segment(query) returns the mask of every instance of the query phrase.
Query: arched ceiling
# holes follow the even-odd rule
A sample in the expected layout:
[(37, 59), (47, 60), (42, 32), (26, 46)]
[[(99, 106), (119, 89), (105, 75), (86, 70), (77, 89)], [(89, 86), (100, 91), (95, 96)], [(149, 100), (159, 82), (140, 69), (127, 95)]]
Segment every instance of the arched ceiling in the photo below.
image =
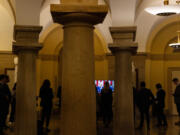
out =
[(173, 42), (177, 42), (177, 30), (179, 26), (179, 22), (173, 22), (168, 24), (167, 24), (163, 27), (158, 29), (160, 30), (154, 35), (153, 40), (151, 40), (151, 46), (149, 46), (150, 51), (148, 51), (152, 54), (163, 54), (168, 51), (170, 50), (169, 54), (170, 53), (174, 52), (171, 50), (173, 50), (168, 44)]
[(41, 5), (43, 0), (17, 0), (15, 1), (16, 7), (16, 24), (19, 25), (39, 25), (39, 21), (40, 15)]
[[(96, 27), (100, 32), (104, 38), (106, 42), (107, 45), (112, 42), (112, 39), (109, 31), (109, 27), (114, 26), (123, 26), (136, 25), (137, 27), (136, 41), (137, 41), (139, 45), (138, 50), (140, 52), (145, 52), (146, 50), (146, 45), (149, 44), (149, 40), (153, 39), (148, 37), (154, 37), (150, 34), (153, 34), (157, 32), (155, 29), (160, 30), (157, 28), (162, 27), (164, 27), (164, 22), (169, 23), (173, 21), (174, 21), (173, 17), (162, 17), (154, 16), (149, 14), (144, 11), (145, 8), (154, 5), (160, 5), (162, 4), (162, 0), (112, 0), (99, 0), (98, 3), (101, 4), (108, 4), (110, 11), (106, 17), (104, 22), (103, 23), (96, 26)], [(38, 15), (37, 16), (33, 15), (38, 12), (40, 6), (41, 10), (40, 11), (40, 25), (44, 26), (43, 27), (43, 32), (49, 27), (53, 24), (52, 19), (50, 12), (50, 4), (56, 4), (60, 3), (60, 0), (32, 0), (28, 2), (32, 4), (22, 3), (25, 1), (23, 0), (0, 0), (0, 5), (6, 9), (6, 12), (8, 12), (8, 16), (12, 17), (17, 16), (16, 18), (21, 18), (21, 14), (23, 11), (28, 10), (24, 8), (28, 8), (30, 12), (25, 13), (27, 14), (25, 18), (26, 22), (29, 22), (26, 24), (37, 25), (38, 23), (38, 18), (37, 20)], [(13, 9), (15, 13), (15, 8), (16, 10), (16, 15), (13, 15)], [(21, 19), (18, 22), (18, 24), (21, 24)], [(32, 21), (34, 17), (35, 21), (36, 22), (32, 22)], [(22, 24), (24, 24), (23, 21)], [(16, 8), (15, 6), (16, 3)]]
[(14, 17), (11, 6), (10, 6), (8, 1), (6, 0), (0, 0), (0, 51), (11, 51), (12, 49), (13, 33), (14, 22), (15, 23)]
[(130, 26), (134, 25), (135, 14), (136, 6), (136, 0), (111, 0), (109, 1), (111, 9), (112, 21), (112, 25), (115, 26)]
[[(43, 48), (39, 51), (39, 54), (48, 55), (48, 54), (53, 55), (55, 54), (55, 51), (57, 56), (59, 54), (59, 50), (58, 52), (57, 47), (60, 45), (62, 45), (63, 39), (63, 30), (62, 26), (55, 24), (52, 25), (47, 29), (46, 30), (41, 36), (40, 38), (40, 42), (44, 43), (43, 44)], [(102, 36), (97, 29), (95, 29), (94, 34), (94, 46), (95, 46), (94, 50), (94, 54), (97, 55), (103, 55), (109, 53), (109, 50), (107, 50), (106, 44), (103, 38), (102, 37)]]
[[(58, 4), (60, 3), (59, 0), (44, 0), (43, 5), (41, 10), (40, 19), (40, 25), (44, 26), (43, 27), (43, 29), (42, 33), (49, 27), (53, 24), (53, 21), (51, 15), (49, 11), (50, 11), (50, 4)], [(112, 40), (109, 30), (109, 28), (112, 24), (111, 13), (109, 12), (105, 19), (106, 20), (102, 23), (104, 24), (100, 24), (95, 27), (102, 33), (102, 34), (107, 44), (111, 42), (112, 42)], [(99, 0), (98, 3), (101, 4), (105, 4), (104, 0)]]

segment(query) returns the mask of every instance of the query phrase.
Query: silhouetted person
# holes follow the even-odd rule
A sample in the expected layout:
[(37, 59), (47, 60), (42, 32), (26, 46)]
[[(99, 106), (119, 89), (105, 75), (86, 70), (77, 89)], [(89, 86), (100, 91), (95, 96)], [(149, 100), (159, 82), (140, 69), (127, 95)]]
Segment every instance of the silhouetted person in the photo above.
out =
[(152, 93), (149, 89), (145, 88), (146, 87), (145, 82), (141, 82), (140, 87), (141, 87), (138, 93), (138, 107), (140, 112), (141, 118), (140, 116), (141, 120), (140, 118), (140, 124), (138, 128), (139, 129), (141, 129), (143, 127), (144, 119), (144, 115), (146, 116), (147, 126), (148, 131), (150, 128), (150, 122), (149, 113), (149, 109), (151, 104), (154, 99), (154, 97)]
[(101, 110), (101, 97), (98, 92), (96, 85), (95, 85), (96, 99), (96, 120), (98, 121), (101, 115), (100, 112), (101, 112), (100, 108)]
[(133, 88), (133, 104), (134, 118), (134, 123), (135, 121), (136, 110), (137, 98), (137, 93), (138, 95), (137, 90), (134, 86)]
[(6, 122), (7, 116), (9, 112), (9, 106), (11, 99), (11, 93), (7, 84), (9, 81), (9, 77), (6, 75), (0, 75), (0, 108), (1, 106), (0, 111), (0, 132), (4, 131), (3, 130), (3, 128), (7, 128)]
[(112, 119), (112, 91), (109, 86), (109, 83), (107, 82), (105, 82), (104, 87), (101, 92), (101, 96), (102, 110), (103, 122), (105, 127), (108, 127)]
[(179, 121), (174, 124), (179, 125), (180, 125), (180, 84), (178, 79), (176, 78), (175, 78), (172, 80), (173, 82), (176, 86), (175, 91), (173, 95), (174, 97), (174, 101), (176, 105), (178, 114), (179, 116)]
[(7, 117), (9, 113), (9, 106), (11, 102), (11, 94), (8, 84), (10, 80), (9, 81), (9, 76), (8, 75), (4, 75), (5, 79), (5, 82), (3, 87), (4, 91), (4, 96), (5, 94), (6, 99), (4, 103), (5, 103), (5, 109), (4, 107), (5, 115), (4, 124), (4, 128), (8, 128), (8, 126), (6, 124)]
[[(6, 104), (7, 102), (6, 107), (6, 112), (5, 110), (6, 113), (6, 117), (5, 115), (6, 119), (5, 117), (5, 123), (6, 123), (6, 120), (9, 113), (9, 108), (11, 101), (12, 95), (11, 97), (11, 92), (9, 88), (8, 83), (10, 82), (9, 77), (8, 75), (5, 75), (5, 83), (4, 88), (5, 86), (4, 90), (6, 91), (4, 91), (7, 98), (7, 100)], [(7, 128), (6, 124), (5, 124), (5, 128)]]
[(16, 87), (17, 83), (15, 83), (12, 90), (13, 90), (12, 93), (11, 107), (10, 121), (10, 122), (14, 122), (15, 120), (15, 114), (16, 100)]
[(41, 98), (41, 102), (40, 104), (42, 108), (42, 115), (41, 120), (43, 126), (44, 123), (45, 118), (46, 120), (46, 131), (50, 132), (49, 131), (51, 130), (48, 129), (51, 113), (52, 107), (53, 103), (52, 105), (53, 94), (52, 89), (50, 87), (50, 81), (48, 80), (44, 80), (44, 81), (40, 89), (40, 93), (39, 97)]
[(5, 78), (4, 75), (1, 74), (0, 77), (0, 134), (3, 134), (4, 120), (5, 119), (4, 116), (5, 116), (4, 111), (4, 105), (5, 97), (3, 93), (3, 86), (5, 82)]
[(61, 96), (61, 90), (62, 90), (61, 86), (58, 87), (57, 96), (59, 100), (59, 104), (58, 105), (60, 109), (61, 106), (61, 99), (62, 101)]
[(166, 95), (164, 90), (162, 88), (161, 84), (159, 83), (157, 84), (156, 85), (157, 91), (156, 96), (156, 100), (155, 98), (156, 103), (157, 115), (158, 124), (157, 125), (158, 127), (163, 126), (167, 127), (167, 122), (166, 117), (164, 113), (165, 101), (165, 95)]

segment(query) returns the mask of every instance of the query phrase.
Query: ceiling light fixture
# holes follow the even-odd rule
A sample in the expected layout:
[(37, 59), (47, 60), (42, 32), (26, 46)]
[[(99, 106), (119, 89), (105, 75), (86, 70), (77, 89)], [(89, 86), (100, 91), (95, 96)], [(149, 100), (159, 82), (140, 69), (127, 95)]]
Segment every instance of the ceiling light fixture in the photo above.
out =
[(167, 16), (180, 13), (180, 8), (179, 3), (180, 5), (180, 0), (171, 0), (169, 3), (169, 0), (164, 0), (163, 5), (158, 6), (154, 6), (146, 8), (145, 11), (151, 14), (161, 16)]
[(173, 43), (169, 44), (169, 46), (175, 48), (175, 49), (180, 48), (180, 31), (178, 31), (178, 36), (177, 43)]

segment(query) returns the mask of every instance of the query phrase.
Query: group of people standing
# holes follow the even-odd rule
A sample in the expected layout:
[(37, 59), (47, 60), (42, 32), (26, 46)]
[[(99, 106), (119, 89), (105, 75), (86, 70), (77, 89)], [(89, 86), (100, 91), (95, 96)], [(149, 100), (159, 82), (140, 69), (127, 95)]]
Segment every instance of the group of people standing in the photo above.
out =
[[(166, 94), (162, 87), (162, 86), (160, 83), (156, 84), (156, 90), (157, 88), (156, 96), (153, 95), (150, 89), (147, 89), (146, 86), (145, 82), (141, 82), (140, 84), (140, 88), (139, 90), (135, 90), (134, 88), (134, 102), (138, 108), (138, 109), (140, 113), (140, 123), (137, 129), (141, 129), (143, 126), (144, 120), (144, 116), (146, 117), (147, 127), (148, 131), (150, 128), (150, 118), (149, 113), (150, 107), (153, 103), (154, 104), (156, 109), (157, 123), (157, 127), (164, 127), (166, 128), (168, 126), (165, 114), (164, 115), (165, 100), (165, 96)], [(104, 87), (101, 92), (102, 93), (98, 93), (96, 89), (96, 99), (97, 121), (102, 115), (103, 122), (105, 127), (108, 127), (112, 120), (113, 116), (112, 108), (112, 104), (113, 98), (112, 91), (109, 86), (109, 82), (105, 82)], [(179, 105), (179, 113), (180, 111), (180, 103)]]
[(149, 110), (151, 105), (153, 104), (155, 106), (155, 110), (157, 118), (157, 127), (164, 127), (166, 128), (168, 126), (165, 114), (164, 115), (165, 99), (165, 92), (162, 88), (161, 84), (160, 83), (156, 84), (156, 88), (157, 90), (155, 98), (154, 96), (151, 91), (151, 90), (146, 88), (146, 86), (145, 82), (141, 82), (140, 87), (140, 88), (137, 92), (136, 90), (135, 99), (135, 103), (137, 106), (139, 110), (140, 114), (140, 123), (137, 129), (141, 129), (143, 127), (144, 119), (144, 115), (146, 118), (146, 123), (148, 131), (150, 128), (150, 121)]
[[(10, 117), (9, 121), (12, 122), (14, 122), (15, 108), (15, 100), (16, 102), (14, 94), (15, 93), (11, 94), (11, 92), (8, 85), (9, 79), (8, 75), (2, 74), (0, 76), (0, 107), (1, 105), (0, 114), (0, 134), (3, 133), (3, 130), (9, 127), (6, 124), (7, 117), (9, 113), (9, 107), (11, 103), (11, 110)], [(13, 93), (14, 91), (15, 92), (16, 87), (16, 83), (13, 89)]]
[[(159, 83), (155, 85), (157, 90), (156, 95), (156, 96), (153, 95), (150, 89), (147, 89), (146, 86), (145, 82), (141, 82), (140, 85), (140, 89), (138, 90), (134, 89), (134, 102), (137, 107), (138, 107), (140, 114), (140, 123), (137, 129), (141, 129), (143, 126), (144, 120), (144, 116), (146, 117), (147, 127), (148, 131), (150, 128), (150, 121), (149, 110), (151, 105), (155, 103), (155, 107), (157, 119), (157, 127), (167, 127), (168, 125), (165, 114), (164, 115), (165, 99), (166, 94), (162, 87), (163, 86)], [(16, 82), (13, 88), (13, 94), (11, 94), (11, 92), (8, 86), (9, 78), (7, 75), (3, 74), (1, 75), (0, 76), (0, 107), (1, 105), (0, 114), (0, 134), (2, 133), (5, 128), (7, 128), (6, 122), (8, 114), (9, 114), (9, 106), (11, 103), (11, 110), (10, 121), (14, 123), (15, 105), (16, 100), (15, 98)], [(113, 116), (112, 106), (113, 96), (112, 91), (110, 87), (108, 82), (105, 82), (104, 87), (101, 92), (101, 93), (96, 92), (96, 98), (97, 121), (102, 115), (104, 126), (108, 127), (112, 120)], [(40, 89), (39, 97), (41, 98), (41, 102), (40, 104), (42, 108), (41, 120), (41, 124), (43, 125), (45, 120), (46, 120), (46, 131), (50, 131), (48, 127), (49, 127), (49, 123), (52, 109), (53, 105), (53, 92), (51, 87), (50, 86), (50, 82), (47, 78), (43, 83)], [(179, 121), (174, 124), (179, 125), (180, 125), (180, 84), (178, 79), (174, 77), (173, 81), (176, 86), (175, 92), (172, 95), (174, 96), (174, 100), (177, 107), (177, 111), (179, 115)], [(58, 97), (61, 98), (61, 87), (59, 87), (58, 92)], [(61, 103), (62, 102), (59, 102), (59, 108)]]
[[(141, 82), (140, 86), (140, 90), (138, 91), (136, 90), (134, 95), (135, 99), (135, 103), (137, 106), (139, 110), (140, 114), (140, 123), (138, 128), (136, 129), (141, 129), (143, 126), (144, 119), (144, 115), (146, 116), (147, 126), (148, 131), (150, 128), (150, 124), (149, 111), (150, 105), (154, 105), (155, 114), (157, 117), (157, 127), (163, 127), (167, 128), (168, 125), (166, 117), (164, 113), (165, 101), (165, 96), (166, 94), (162, 87), (162, 86), (160, 83), (156, 84), (156, 88), (157, 90), (155, 98), (152, 93), (149, 89), (146, 88), (145, 82)], [(174, 102), (176, 105), (177, 110), (179, 117), (179, 119), (176, 123), (175, 121), (175, 125), (179, 125), (180, 127), (180, 84), (178, 78), (174, 78), (172, 81), (176, 87), (174, 93), (172, 93), (172, 96), (174, 96)]]

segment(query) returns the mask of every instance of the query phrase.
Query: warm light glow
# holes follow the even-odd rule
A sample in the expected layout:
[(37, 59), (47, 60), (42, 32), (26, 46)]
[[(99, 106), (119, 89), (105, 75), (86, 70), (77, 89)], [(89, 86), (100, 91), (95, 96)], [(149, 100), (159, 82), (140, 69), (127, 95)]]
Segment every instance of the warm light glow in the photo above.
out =
[(180, 48), (180, 31), (178, 31), (178, 37), (177, 41), (179, 42), (176, 43), (172, 43), (168, 45), (171, 47), (176, 48)]
[(176, 48), (180, 48), (180, 43), (172, 43), (168, 45), (171, 47)]
[(180, 6), (178, 5), (164, 5), (162, 6), (155, 6), (146, 8), (145, 11), (149, 13), (155, 15), (164, 16), (173, 15), (171, 14), (176, 14), (180, 13)]

